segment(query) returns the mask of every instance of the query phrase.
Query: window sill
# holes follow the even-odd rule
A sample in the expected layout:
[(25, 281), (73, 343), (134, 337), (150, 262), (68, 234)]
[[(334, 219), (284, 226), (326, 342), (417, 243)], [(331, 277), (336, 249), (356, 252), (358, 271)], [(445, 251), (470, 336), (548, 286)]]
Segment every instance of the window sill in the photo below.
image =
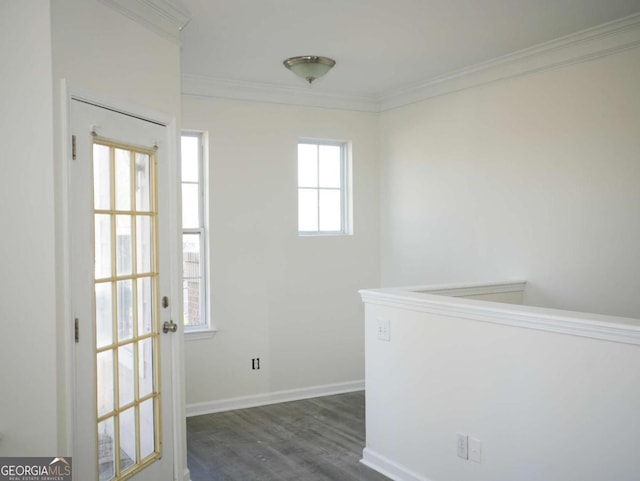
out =
[(327, 232), (316, 232), (298, 231), (298, 237), (345, 237), (352, 236), (352, 233), (348, 232), (335, 231)]
[(199, 340), (208, 339), (213, 338), (218, 329), (203, 329), (201, 330), (196, 330), (184, 331), (184, 337), (186, 341)]

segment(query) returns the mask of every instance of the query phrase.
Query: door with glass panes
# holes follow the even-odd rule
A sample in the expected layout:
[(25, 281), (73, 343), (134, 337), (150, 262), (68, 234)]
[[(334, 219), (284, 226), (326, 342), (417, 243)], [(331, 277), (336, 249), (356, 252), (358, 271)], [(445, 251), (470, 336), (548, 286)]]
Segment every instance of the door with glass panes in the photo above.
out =
[(169, 245), (167, 196), (162, 194), (168, 185), (166, 126), (76, 100), (71, 100), (71, 128), (73, 136), (73, 159), (69, 161), (69, 198), (71, 261), (71, 301), (76, 330), (75, 357), (75, 422), (73, 468), (74, 479), (106, 481), (128, 479), (139, 481), (174, 480), (172, 410), (171, 345), (176, 327), (170, 317)]

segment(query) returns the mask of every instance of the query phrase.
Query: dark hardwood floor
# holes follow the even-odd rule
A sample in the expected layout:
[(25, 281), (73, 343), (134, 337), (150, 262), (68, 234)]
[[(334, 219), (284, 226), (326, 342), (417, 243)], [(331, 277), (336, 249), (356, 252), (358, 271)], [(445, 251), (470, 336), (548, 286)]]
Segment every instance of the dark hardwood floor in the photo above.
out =
[(192, 481), (387, 481), (389, 479), (359, 463), (365, 442), (364, 407), (364, 391), (259, 407), (187, 418), (188, 463)]

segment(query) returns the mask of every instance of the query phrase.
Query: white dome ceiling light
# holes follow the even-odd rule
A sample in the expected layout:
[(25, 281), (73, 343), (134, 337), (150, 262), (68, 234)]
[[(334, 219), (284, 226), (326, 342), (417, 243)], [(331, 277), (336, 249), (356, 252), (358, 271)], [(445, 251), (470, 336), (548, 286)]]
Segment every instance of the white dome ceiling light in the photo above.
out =
[(327, 57), (317, 56), (298, 56), (296, 57), (288, 58), (283, 62), (284, 66), (311, 84), (317, 79), (323, 76), (336, 64), (335, 60)]

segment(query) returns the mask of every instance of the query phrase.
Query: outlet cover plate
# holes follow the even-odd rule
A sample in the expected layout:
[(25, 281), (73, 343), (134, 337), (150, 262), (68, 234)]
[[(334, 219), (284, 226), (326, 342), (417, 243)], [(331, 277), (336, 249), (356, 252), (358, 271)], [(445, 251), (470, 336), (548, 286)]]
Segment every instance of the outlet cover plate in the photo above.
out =
[(482, 445), (481, 441), (473, 437), (469, 437), (468, 442), (468, 449), (469, 459), (477, 463), (482, 463)]
[(390, 320), (388, 319), (378, 318), (376, 328), (376, 335), (377, 339), (383, 341), (390, 342)]
[(463, 434), (457, 434), (457, 456), (465, 460), (469, 459), (468, 458), (468, 436)]

